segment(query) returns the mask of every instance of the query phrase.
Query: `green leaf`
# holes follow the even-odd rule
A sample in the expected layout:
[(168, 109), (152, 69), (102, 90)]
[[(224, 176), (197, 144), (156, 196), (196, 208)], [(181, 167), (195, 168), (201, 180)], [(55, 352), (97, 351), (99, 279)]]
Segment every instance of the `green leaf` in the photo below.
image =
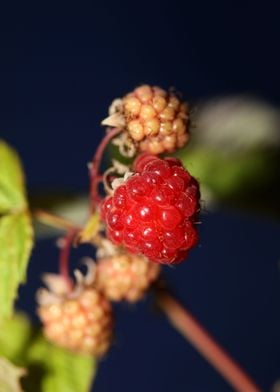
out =
[(252, 211), (259, 214), (269, 215), (274, 218), (280, 218), (280, 173), (279, 169), (280, 159), (280, 135), (279, 131), (280, 117), (279, 109), (265, 102), (244, 96), (215, 98), (200, 105), (197, 110), (193, 122), (196, 126), (192, 131), (190, 143), (183, 149), (175, 153), (181, 158), (188, 169), (200, 182), (202, 193), (202, 200), (206, 202), (207, 208), (215, 206), (219, 203), (248, 211)]
[(0, 250), (0, 313), (0, 319), (11, 316), (13, 309), (13, 305), (17, 295), (18, 285), (25, 282), (27, 265), (32, 246), (33, 238), (33, 234), (30, 217), (28, 212), (22, 212), (14, 215), (1, 216), (0, 221), (0, 241), (1, 245)]
[(24, 180), (24, 176), (19, 158), (16, 152), (3, 141), (0, 141), (0, 161), (1, 165), (0, 176), (0, 214), (13, 213), (11, 212), (22, 210), (26, 207), (25, 189)]
[(3, 392), (22, 392), (22, 389), (20, 385), (20, 378), (25, 374), (25, 370), (21, 368), (19, 368), (15, 366), (10, 362), (4, 358), (0, 358), (0, 391)]
[(25, 182), (24, 175), (19, 157), (15, 151), (3, 141), (0, 141), (0, 161), (1, 165), (0, 176), (0, 275), (0, 320), (7, 317), (11, 316), (15, 299), (17, 295), (18, 286), (25, 281), (28, 261), (33, 243), (33, 231), (25, 194)]
[(0, 325), (0, 356), (4, 356), (13, 362), (19, 365), (23, 366), (23, 357), (24, 353), (27, 349), (31, 335), (32, 331), (30, 323), (28, 318), (23, 314), (16, 313), (12, 318), (3, 321)]
[(219, 198), (225, 198), (241, 191), (245, 188), (253, 186), (259, 182), (265, 174), (265, 170), (263, 168), (263, 155), (256, 152), (249, 154), (235, 154), (235, 156), (229, 156), (204, 147), (205, 148), (195, 148), (186, 152), (184, 155), (182, 151), (178, 154), (186, 166), (190, 171), (192, 175), (196, 177), (201, 183), (209, 186)]
[(268, 150), (255, 150), (239, 152), (234, 152), (230, 154), (225, 154), (223, 150), (214, 149), (206, 146), (197, 146), (191, 145), (176, 154), (183, 162), (193, 176), (197, 178), (200, 183), (202, 192), (202, 200), (206, 201), (207, 207), (211, 207), (211, 202), (217, 203), (218, 202), (240, 208), (272, 216), (275, 218), (280, 216), (279, 197), (280, 199), (280, 176), (278, 168), (280, 163), (280, 152)]
[[(30, 374), (25, 381), (26, 392), (52, 392), (56, 391), (79, 392), (88, 392), (91, 386), (93, 377), (96, 370), (96, 362), (94, 358), (89, 356), (83, 356), (75, 354), (57, 347), (48, 342), (39, 334), (28, 351), (28, 356), (29, 370)], [(41, 375), (41, 380), (38, 380), (38, 375)], [(41, 387), (42, 388), (38, 388), (38, 381)]]

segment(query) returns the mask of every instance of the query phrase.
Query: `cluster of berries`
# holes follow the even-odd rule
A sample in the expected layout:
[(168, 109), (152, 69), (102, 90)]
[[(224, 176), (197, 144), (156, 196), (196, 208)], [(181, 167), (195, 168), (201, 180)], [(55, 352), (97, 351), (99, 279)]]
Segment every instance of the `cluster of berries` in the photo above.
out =
[(189, 139), (189, 112), (188, 105), (179, 98), (175, 93), (166, 91), (158, 87), (154, 87), (147, 85), (142, 85), (122, 98), (114, 101), (111, 107), (110, 115), (102, 124), (124, 128), (123, 130), (136, 146), (136, 150), (153, 154), (170, 153), (175, 151), (185, 145)]
[(45, 274), (44, 281), (47, 287), (39, 290), (37, 297), (39, 305), (38, 314), (43, 324), (43, 330), (46, 337), (55, 344), (75, 352), (98, 357), (103, 356), (111, 345), (113, 328), (113, 313), (110, 301), (118, 301), (125, 300), (129, 302), (135, 302), (143, 298), (150, 285), (158, 278), (160, 271), (159, 266), (151, 263), (142, 256), (135, 256), (124, 252), (110, 257), (100, 259), (96, 265), (93, 261), (87, 275), (84, 279), (79, 271), (75, 271), (78, 281), (74, 287), (70, 287), (61, 275)]
[(44, 331), (47, 338), (56, 344), (74, 351), (99, 356), (104, 355), (111, 343), (113, 323), (112, 308), (110, 302), (123, 300), (134, 302), (142, 298), (153, 282), (157, 281), (160, 271), (160, 264), (176, 264), (186, 259), (189, 250), (198, 243), (198, 235), (196, 225), (200, 195), (198, 183), (183, 166), (180, 160), (170, 157), (161, 159), (154, 154), (172, 152), (186, 143), (189, 137), (189, 124), (188, 107), (174, 94), (158, 88), (144, 85), (127, 95), (116, 106), (113, 118), (109, 122), (112, 127), (117, 113), (120, 133), (130, 138), (138, 152), (142, 152), (134, 161), (133, 166), (124, 177), (111, 182), (111, 194), (101, 201), (98, 209), (105, 225), (107, 241), (111, 241), (116, 252), (99, 259), (94, 269), (90, 268), (86, 278), (76, 271), (77, 283), (70, 289), (65, 279), (58, 275), (47, 275), (45, 282), (49, 289), (41, 289), (38, 298), (40, 306), (38, 312), (44, 326)]
[(112, 326), (113, 322), (111, 305), (102, 294), (89, 283), (79, 282), (74, 288), (70, 289), (66, 283), (64, 278), (59, 275), (53, 275), (49, 274), (45, 276), (44, 281), (48, 289), (40, 289), (38, 293), (38, 301), (40, 305), (38, 310), (38, 314), (44, 325), (43, 329), (46, 337), (57, 345), (77, 352), (99, 356), (103, 355), (107, 350), (110, 345), (112, 334)]
[(132, 139), (139, 142), (140, 151), (145, 151), (154, 154), (159, 154), (165, 152), (172, 152), (186, 144), (189, 137), (187, 132), (189, 120), (188, 106), (180, 101), (174, 93), (169, 93), (162, 89), (157, 87), (152, 87), (145, 85), (138, 88), (133, 92), (124, 97), (123, 101), (124, 115), (126, 119), (128, 132)]

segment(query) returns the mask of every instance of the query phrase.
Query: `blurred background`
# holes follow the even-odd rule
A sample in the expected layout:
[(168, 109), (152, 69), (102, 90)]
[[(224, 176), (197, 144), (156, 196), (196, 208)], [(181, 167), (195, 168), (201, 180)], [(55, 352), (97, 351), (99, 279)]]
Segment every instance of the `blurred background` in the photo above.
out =
[[(200, 246), (193, 251), (187, 262), (176, 268), (165, 268), (165, 275), (174, 292), (201, 322), (246, 370), (265, 391), (269, 391), (280, 376), (280, 307), (279, 238), (280, 198), (279, 185), (280, 107), (279, 10), (275, 2), (258, 3), (247, 1), (180, 2), (176, 0), (157, 2), (81, 2), (62, 4), (39, 3), (28, 10), (26, 3), (15, 4), (13, 10), (3, 10), (1, 26), (0, 95), (0, 136), (15, 147), (23, 158), (32, 206), (46, 208), (53, 204), (60, 213), (65, 212), (80, 219), (85, 207), (85, 196), (88, 189), (87, 164), (104, 132), (99, 123), (106, 116), (108, 106), (114, 98), (121, 96), (141, 83), (177, 88), (193, 107), (193, 142), (179, 154), (190, 170), (202, 183), (203, 205)], [(110, 354), (102, 361), (95, 383), (95, 392), (127, 391), (226, 392), (232, 390), (220, 377), (169, 325), (153, 308), (151, 300), (147, 300), (136, 306), (117, 305), (116, 340)], [(41, 228), (29, 269), (29, 285), (22, 288), (18, 307), (27, 311), (36, 319), (34, 297), (42, 271), (56, 271), (57, 251), (54, 238)], [(73, 252), (73, 266), (82, 254), (92, 253), (91, 248)]]

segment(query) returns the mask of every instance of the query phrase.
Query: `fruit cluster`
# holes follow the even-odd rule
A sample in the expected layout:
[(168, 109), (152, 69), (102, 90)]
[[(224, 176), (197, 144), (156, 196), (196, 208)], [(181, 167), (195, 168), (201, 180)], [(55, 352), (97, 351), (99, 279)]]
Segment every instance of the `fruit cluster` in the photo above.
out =
[(145, 258), (141, 256), (133, 255), (126, 253), (122, 253), (111, 257), (102, 259), (97, 263), (96, 285), (105, 295), (109, 300), (116, 301), (125, 300), (129, 302), (134, 302), (143, 298), (151, 283), (155, 281), (158, 278), (160, 270), (159, 265), (150, 262)]
[(108, 349), (111, 343), (112, 337), (112, 326), (113, 322), (112, 313), (112, 309), (109, 301), (97, 290), (92, 286), (82, 285), (70, 290), (64, 283), (64, 279), (58, 275), (47, 275), (45, 282), (49, 289), (41, 289), (38, 293), (38, 301), (39, 303), (38, 314), (44, 325), (43, 330), (46, 337), (57, 345), (68, 349), (72, 351), (98, 356), (102, 356)]
[[(113, 331), (113, 316), (110, 301), (122, 301), (134, 302), (143, 298), (152, 283), (158, 279), (160, 272), (160, 264), (176, 264), (186, 259), (189, 250), (198, 243), (198, 234), (196, 226), (200, 195), (198, 183), (183, 166), (180, 160), (170, 157), (162, 159), (153, 154), (172, 152), (186, 143), (189, 137), (189, 117), (188, 108), (175, 94), (167, 92), (159, 88), (144, 85), (139, 87), (122, 99), (108, 125), (112, 126), (98, 148), (91, 167), (92, 215), (85, 229), (77, 234), (76, 243), (82, 240), (96, 244), (98, 260), (94, 267), (91, 262), (88, 274), (84, 277), (76, 270), (77, 283), (69, 287), (69, 276), (54, 275), (47, 275), (45, 279), (47, 289), (40, 289), (38, 297), (39, 306), (38, 314), (42, 321), (44, 333), (49, 340), (72, 351), (98, 356), (104, 355), (111, 344)], [(124, 174), (123, 165), (114, 163), (113, 171), (110, 167), (102, 177), (99, 172), (101, 158), (111, 135), (125, 141), (131, 140), (138, 152), (145, 151), (135, 158), (132, 168), (128, 168), (123, 178), (109, 179), (108, 173), (112, 173), (120, 168)], [(65, 260), (69, 255), (71, 243), (75, 238), (69, 231), (64, 251), (62, 248), (61, 259), (65, 275)], [(104, 180), (105, 189), (111, 193), (101, 201), (98, 193), (100, 178)], [(112, 124), (117, 117), (122, 120), (117, 124)], [(100, 225), (99, 213), (106, 227)]]
[(154, 87), (147, 85), (142, 85), (122, 98), (121, 102), (116, 105), (116, 110), (119, 115), (119, 123), (142, 152), (148, 152), (152, 154), (160, 154), (166, 152), (171, 153), (184, 146), (189, 141), (189, 112), (188, 105), (182, 101), (176, 94), (164, 90), (158, 87)]
[(159, 277), (160, 267), (151, 263), (143, 257), (123, 253), (113, 256), (98, 260), (96, 267), (91, 266), (88, 274), (85, 278), (76, 270), (79, 280), (75, 287), (70, 288), (63, 277), (53, 274), (45, 274), (44, 281), (48, 289), (43, 288), (38, 291), (38, 299), (39, 307), (37, 312), (43, 324), (43, 332), (47, 339), (59, 346), (75, 352), (100, 357), (106, 353), (112, 342), (113, 328), (113, 318), (112, 307), (109, 301), (118, 301), (125, 300), (129, 302), (135, 302), (143, 298), (152, 283)]

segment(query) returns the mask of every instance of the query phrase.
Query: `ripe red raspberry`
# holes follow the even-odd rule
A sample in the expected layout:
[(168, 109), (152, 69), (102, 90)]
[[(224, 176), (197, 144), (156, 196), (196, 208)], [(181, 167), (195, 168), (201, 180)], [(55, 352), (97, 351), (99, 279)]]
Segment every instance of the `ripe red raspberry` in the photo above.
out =
[(182, 166), (181, 162), (175, 158), (160, 159), (150, 155), (145, 155), (136, 160), (134, 167), (135, 173), (114, 190), (113, 195), (105, 199), (101, 206), (101, 215), (107, 226), (107, 236), (115, 243), (124, 246), (130, 253), (142, 254), (152, 261), (167, 264), (177, 263), (184, 260), (187, 256), (189, 249), (198, 243), (198, 235), (195, 223), (196, 217), (199, 210), (199, 186), (196, 180)]
[(111, 306), (107, 299), (95, 288), (81, 282), (81, 274), (78, 274), (80, 281), (74, 290), (70, 290), (64, 279), (60, 275), (50, 274), (46, 274), (44, 280), (49, 289), (40, 289), (38, 293), (38, 301), (39, 303), (38, 314), (43, 324), (43, 330), (46, 337), (52, 342), (57, 345), (75, 352), (97, 356), (103, 356), (110, 346), (112, 338), (112, 311)]
[(148, 262), (148, 260), (142, 256), (133, 255), (126, 253), (121, 254), (99, 260), (97, 265), (96, 284), (97, 286), (109, 300), (116, 301), (125, 300), (129, 302), (135, 302), (143, 298), (151, 283), (157, 279), (159, 275), (160, 269), (159, 265)]
[(181, 101), (174, 93), (166, 91), (158, 87), (146, 85), (142, 85), (121, 99), (113, 102), (111, 113), (112, 116), (102, 122), (105, 125), (112, 125), (117, 121), (115, 125), (123, 127), (131, 139), (140, 151), (148, 152), (154, 154), (160, 154), (166, 152), (173, 152), (179, 148), (183, 147), (189, 140), (189, 110), (187, 104)]

